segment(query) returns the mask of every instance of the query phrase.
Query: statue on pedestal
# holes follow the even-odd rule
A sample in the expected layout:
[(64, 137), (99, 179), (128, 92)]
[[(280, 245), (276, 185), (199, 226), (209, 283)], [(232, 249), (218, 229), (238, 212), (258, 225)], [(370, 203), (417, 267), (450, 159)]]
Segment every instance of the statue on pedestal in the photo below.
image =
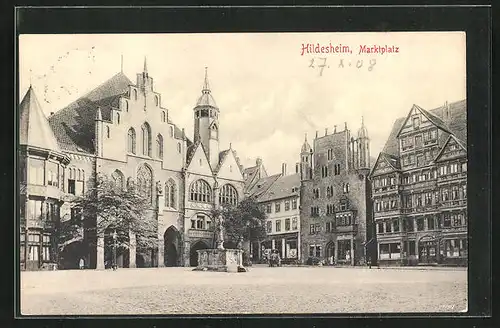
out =
[(224, 250), (224, 246), (223, 245), (224, 241), (223, 228), (223, 220), (222, 215), (219, 215), (217, 219), (216, 235), (216, 239), (217, 249), (222, 250)]

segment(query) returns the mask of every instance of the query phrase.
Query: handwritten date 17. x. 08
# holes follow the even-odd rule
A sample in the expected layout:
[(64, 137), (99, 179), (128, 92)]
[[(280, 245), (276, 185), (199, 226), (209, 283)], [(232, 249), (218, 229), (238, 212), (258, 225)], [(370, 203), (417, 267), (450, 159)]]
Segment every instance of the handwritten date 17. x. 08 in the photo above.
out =
[[(364, 68), (371, 72), (376, 64), (376, 59), (365, 60), (361, 59), (357, 60), (349, 60), (339, 59), (338, 62), (333, 64), (338, 68), (350, 67), (358, 69), (362, 69)], [(330, 68), (330, 64), (327, 62), (327, 58), (322, 58), (315, 57), (311, 58), (309, 68), (319, 69), (319, 75), (322, 76), (324, 68)]]

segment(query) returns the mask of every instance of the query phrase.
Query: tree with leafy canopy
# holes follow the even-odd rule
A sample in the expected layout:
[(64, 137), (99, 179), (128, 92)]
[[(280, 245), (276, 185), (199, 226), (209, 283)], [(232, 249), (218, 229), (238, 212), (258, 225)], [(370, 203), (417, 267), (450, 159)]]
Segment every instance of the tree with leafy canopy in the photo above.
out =
[[(90, 236), (111, 235), (116, 231), (116, 240), (118, 249), (128, 249), (130, 245), (129, 233), (135, 234), (136, 240), (137, 253), (146, 252), (157, 247), (157, 223), (155, 209), (145, 196), (131, 183), (126, 189), (120, 180), (119, 183), (103, 175), (100, 175), (90, 183), (90, 188), (81, 196), (77, 196), (71, 203), (71, 208), (81, 215), (60, 223), (60, 239), (59, 243), (60, 248), (72, 240), (79, 237), (83, 228)], [(105, 248), (109, 249), (113, 243), (113, 238), (105, 238)], [(94, 247), (96, 240), (92, 240)]]
[(239, 249), (243, 249), (249, 255), (250, 242), (265, 237), (266, 235), (265, 224), (267, 216), (254, 197), (249, 197), (244, 199), (236, 205), (223, 204), (220, 209), (212, 210), (212, 214), (216, 221), (220, 223), (219, 219), (222, 219), (222, 226), (226, 239), (235, 243)]

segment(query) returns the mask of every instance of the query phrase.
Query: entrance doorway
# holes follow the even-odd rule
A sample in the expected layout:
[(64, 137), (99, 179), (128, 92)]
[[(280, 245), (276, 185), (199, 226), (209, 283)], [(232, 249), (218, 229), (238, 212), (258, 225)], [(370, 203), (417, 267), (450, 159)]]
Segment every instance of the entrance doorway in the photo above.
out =
[(190, 253), (190, 265), (191, 267), (195, 267), (198, 266), (198, 255), (197, 251), (200, 250), (204, 249), (208, 249), (209, 247), (205, 242), (201, 241), (197, 241), (191, 246)]
[(178, 258), (179, 234), (178, 230), (174, 226), (170, 226), (165, 232), (164, 237), (164, 265), (167, 267), (171, 267), (178, 266)]
[(420, 241), (419, 244), (419, 262), (422, 263), (436, 263), (437, 261), (437, 245), (435, 241)]
[(328, 262), (326, 263), (330, 263), (330, 258), (336, 259), (335, 258), (335, 244), (332, 240), (331, 242), (327, 243), (325, 250), (326, 261), (327, 260)]

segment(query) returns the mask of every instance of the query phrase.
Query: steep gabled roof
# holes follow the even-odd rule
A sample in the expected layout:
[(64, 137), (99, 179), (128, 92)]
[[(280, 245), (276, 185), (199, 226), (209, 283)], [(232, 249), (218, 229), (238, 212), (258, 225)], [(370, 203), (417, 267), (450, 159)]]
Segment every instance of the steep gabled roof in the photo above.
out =
[[(447, 130), (457, 137), (463, 144), (467, 144), (467, 118), (466, 99), (448, 104), (449, 108), (450, 118), (446, 123), (443, 118), (444, 105), (429, 111), (421, 110), (428, 114), (428, 118), (435, 124), (444, 124)], [(397, 136), (405, 122), (407, 117), (397, 118), (394, 123), (390, 134), (382, 151), (382, 152), (396, 156), (399, 156), (399, 146)], [(447, 138), (446, 134), (443, 138)], [(441, 145), (443, 142), (439, 141)]]
[(278, 174), (274, 175), (259, 179), (256, 183), (251, 186), (248, 191), (249, 196), (258, 197), (269, 189), (272, 185), (281, 175), (282, 174)]
[(19, 125), (20, 140), (20, 144), (55, 151), (61, 151), (54, 134), (49, 124), (31, 85), (19, 106), (20, 126)]
[(94, 89), (67, 106), (57, 112), (49, 118), (49, 123), (55, 135), (59, 145), (64, 150), (94, 153), (94, 145), (93, 141), (95, 134), (95, 119), (97, 108), (100, 106), (103, 120), (110, 121), (110, 113), (112, 108), (118, 108), (118, 104), (119, 98), (127, 93), (129, 86), (133, 84), (124, 74), (120, 72)]
[(298, 196), (300, 187), (300, 175), (298, 174), (288, 175), (284, 176), (280, 174), (278, 178), (274, 182), (268, 189), (258, 197), (258, 201), (261, 202), (272, 201), (270, 200), (280, 199), (292, 196)]
[(234, 157), (239, 170), (241, 174), (243, 177), (244, 169), (241, 165), (236, 153), (231, 147), (230, 149), (224, 150), (219, 153), (219, 162), (216, 168), (215, 169), (214, 173), (218, 173), (223, 164), (226, 159), (228, 155), (232, 153)]
[(462, 141), (453, 135), (449, 135), (447, 139), (444, 143), (443, 146), (434, 159), (434, 161), (438, 161), (446, 148), (448, 144), (451, 140), (453, 140), (461, 147), (466, 151), (467, 151), (467, 146), (462, 143)]
[(381, 152), (378, 157), (374, 163), (372, 167), (369, 176), (373, 176), (377, 167), (377, 164), (382, 161), (385, 161), (391, 167), (396, 171), (400, 170), (401, 168), (400, 161), (399, 157)]

